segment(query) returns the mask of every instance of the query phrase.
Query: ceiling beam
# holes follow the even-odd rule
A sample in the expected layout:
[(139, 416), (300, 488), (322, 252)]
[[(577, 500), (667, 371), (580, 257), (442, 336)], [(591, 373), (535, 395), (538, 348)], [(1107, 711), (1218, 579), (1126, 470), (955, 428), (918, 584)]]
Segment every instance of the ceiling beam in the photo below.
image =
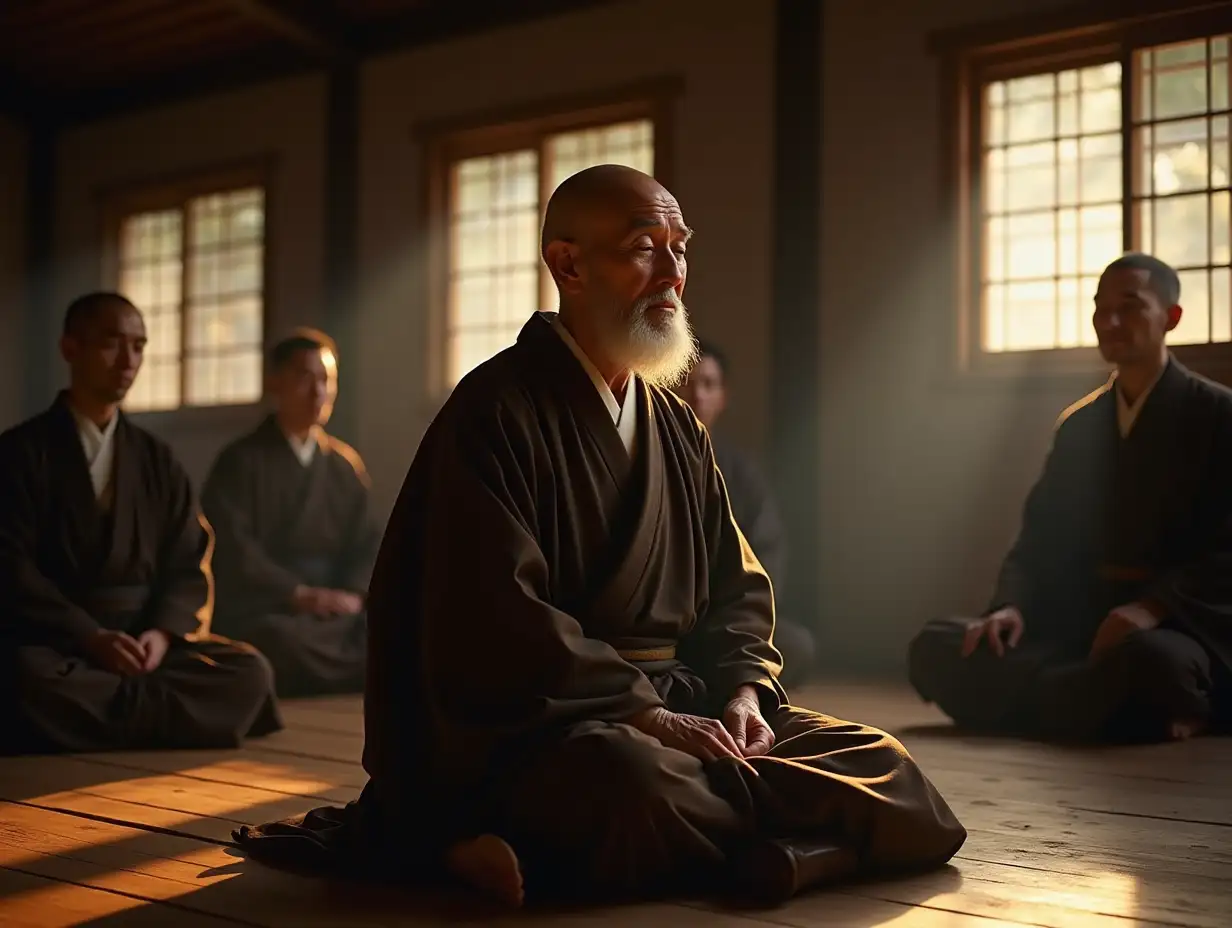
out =
[(578, 12), (586, 8), (609, 3), (614, 0), (525, 0), (469, 5), (457, 0), (417, 5), (400, 14), (382, 19), (364, 27), (360, 35), (360, 45), (366, 54), (391, 52), (569, 13)]
[(76, 96), (61, 104), (58, 114), (66, 125), (80, 125), (158, 107), (249, 88), (265, 83), (319, 72), (319, 63), (306, 61), (289, 50), (275, 50), (281, 53), (272, 54), (267, 51), (257, 55), (215, 63), (130, 86), (126, 85)]
[(331, 62), (352, 59), (357, 51), (350, 41), (348, 24), (322, 3), (290, 2), (286, 0), (221, 0), (225, 4), (306, 51), (318, 60)]

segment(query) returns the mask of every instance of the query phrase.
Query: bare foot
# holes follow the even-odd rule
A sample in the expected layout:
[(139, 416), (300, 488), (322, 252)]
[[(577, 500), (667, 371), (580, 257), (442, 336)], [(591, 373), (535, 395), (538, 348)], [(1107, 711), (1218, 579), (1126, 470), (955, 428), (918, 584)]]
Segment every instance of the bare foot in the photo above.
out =
[(451, 873), (482, 893), (511, 908), (519, 908), (524, 902), (523, 878), (516, 853), (503, 839), (491, 834), (485, 834), (474, 838), (455, 843), (447, 852), (447, 863)]
[(1186, 740), (1201, 734), (1204, 728), (1204, 723), (1195, 721), (1173, 721), (1169, 727), (1169, 734), (1172, 740)]

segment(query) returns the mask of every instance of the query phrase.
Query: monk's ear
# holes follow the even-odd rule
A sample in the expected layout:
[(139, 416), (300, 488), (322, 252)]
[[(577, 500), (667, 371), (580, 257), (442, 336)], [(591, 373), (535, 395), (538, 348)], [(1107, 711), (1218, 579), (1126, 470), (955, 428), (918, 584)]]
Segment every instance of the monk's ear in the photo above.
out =
[(1179, 324), (1183, 315), (1183, 309), (1179, 304), (1175, 304), (1166, 311), (1167, 322), (1165, 331), (1172, 332)]
[(580, 289), (582, 283), (577, 261), (578, 247), (573, 243), (558, 239), (549, 242), (544, 251), (545, 262), (558, 286), (562, 292), (575, 292)]
[(59, 347), (61, 355), (66, 363), (71, 363), (76, 353), (77, 347), (76, 339), (69, 335), (63, 334), (59, 341)]

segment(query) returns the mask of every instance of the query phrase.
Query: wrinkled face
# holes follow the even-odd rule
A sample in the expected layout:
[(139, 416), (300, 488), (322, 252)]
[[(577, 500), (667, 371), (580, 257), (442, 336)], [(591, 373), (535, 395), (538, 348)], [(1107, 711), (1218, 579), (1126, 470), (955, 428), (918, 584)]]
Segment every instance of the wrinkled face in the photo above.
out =
[(147, 339), (143, 318), (137, 310), (124, 302), (112, 301), (98, 308), (79, 322), (74, 332), (61, 338), (61, 353), (69, 366), (73, 387), (102, 404), (114, 404), (122, 401), (134, 382), (141, 367)]
[(696, 346), (683, 298), (687, 270), (686, 251), (691, 233), (673, 196), (657, 184), (643, 191), (627, 191), (588, 225), (588, 234), (571, 246), (576, 278), (567, 282), (577, 302), (592, 316), (609, 358), (655, 385), (670, 386), (680, 383), (695, 360)]
[(702, 423), (711, 429), (726, 406), (726, 390), (722, 368), (716, 359), (710, 356), (703, 356), (694, 366), (680, 390), (680, 395), (689, 405)]
[(1095, 300), (1096, 305), (1093, 320), (1101, 355), (1112, 364), (1130, 364), (1151, 359), (1161, 352), (1166, 334), (1179, 324), (1182, 311), (1180, 306), (1166, 306), (1150, 285), (1149, 271), (1129, 268), (1115, 268), (1107, 270), (1100, 279)]
[(337, 378), (336, 359), (329, 349), (304, 349), (297, 351), (270, 376), (268, 388), (279, 417), (285, 426), (297, 430), (305, 430), (328, 422), (337, 393)]

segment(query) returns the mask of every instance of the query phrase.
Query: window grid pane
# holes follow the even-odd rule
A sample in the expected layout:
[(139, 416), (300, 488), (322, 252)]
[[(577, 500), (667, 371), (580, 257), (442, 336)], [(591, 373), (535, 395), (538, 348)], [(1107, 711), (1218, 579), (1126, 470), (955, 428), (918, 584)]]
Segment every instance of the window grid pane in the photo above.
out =
[(131, 411), (174, 409), (180, 405), (180, 337), (183, 217), (182, 210), (174, 209), (137, 214), (124, 220), (120, 229), (119, 288), (142, 312), (146, 323), (148, 340), (141, 370), (125, 400), (124, 407)]
[(1122, 249), (1121, 67), (1117, 62), (991, 83), (985, 89), (982, 211), (983, 253), (981, 333), (984, 352), (1043, 350), (1095, 344), (1088, 314), (1098, 274)]
[[(1133, 248), (1154, 254), (1179, 270), (1185, 315), (1170, 340), (1174, 345), (1232, 341), (1232, 138), (1232, 72), (1228, 66), (1232, 36), (1221, 35), (1140, 50), (1135, 54), (1131, 88), (1132, 113), (1120, 113), (1120, 66), (1115, 63), (990, 83), (984, 90), (980, 346), (986, 353), (1058, 349), (1096, 344), (1089, 314), (1099, 271), (1122, 251), (1122, 202), (1130, 200)], [(1121, 157), (1131, 158), (1132, 189), (1122, 190)], [(1122, 131), (1133, 141), (1131, 150), (1122, 152)]]
[(262, 241), (264, 222), (264, 194), (260, 188), (247, 188), (195, 198), (188, 203), (188, 267), (185, 312), (187, 327), (184, 340), (185, 400), (190, 405), (220, 405), (253, 402), (261, 398), (264, 246)]
[(447, 377), (451, 387), (479, 364), (513, 344), (522, 326), (535, 311), (554, 304), (554, 289), (539, 256), (540, 223), (544, 206), (540, 191), (550, 194), (566, 177), (595, 164), (618, 163), (653, 173), (653, 123), (646, 119), (553, 135), (544, 140), (542, 151), (530, 148), (459, 160), (451, 166), (449, 217)]
[(535, 269), (538, 261), (539, 155), (534, 149), (529, 149), (461, 160), (453, 165), (450, 222), (449, 275), (450, 308), (448, 330), (450, 384), (455, 384), (478, 364), (512, 344), (525, 321), (535, 310)]
[(132, 412), (171, 409), (184, 405), (213, 405), (253, 402), (261, 397), (264, 242), (264, 192), (259, 188), (244, 188), (191, 199), (184, 208), (140, 213), (126, 218), (121, 225), (119, 247), (119, 287), (144, 314), (149, 339), (140, 373), (123, 405)]
[(1181, 281), (1184, 316), (1168, 340), (1175, 345), (1232, 341), (1228, 286), (1232, 232), (1229, 151), (1229, 100), (1228, 35), (1145, 49), (1136, 55), (1134, 144), (1133, 208), (1137, 245), (1177, 268)]

